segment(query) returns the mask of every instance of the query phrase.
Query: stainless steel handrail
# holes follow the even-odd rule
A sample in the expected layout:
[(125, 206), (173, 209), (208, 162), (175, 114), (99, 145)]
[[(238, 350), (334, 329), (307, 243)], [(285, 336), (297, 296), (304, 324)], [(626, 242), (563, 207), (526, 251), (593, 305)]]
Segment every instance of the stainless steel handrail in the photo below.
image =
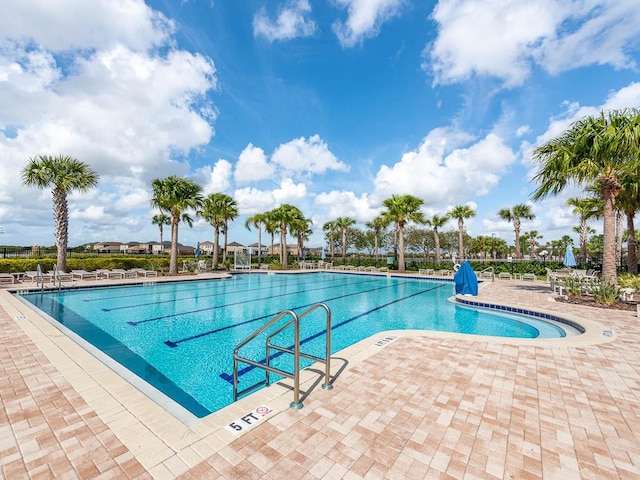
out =
[[(268, 386), (270, 381), (269, 373), (272, 372), (294, 380), (294, 401), (290, 403), (290, 408), (299, 409), (304, 406), (300, 401), (300, 356), (316, 361), (321, 361), (325, 363), (325, 382), (321, 388), (328, 389), (334, 388), (330, 382), (331, 326), (331, 313), (329, 307), (323, 303), (317, 303), (298, 316), (293, 310), (285, 310), (264, 325), (239, 343), (234, 350), (233, 393), (233, 401), (238, 400), (238, 363), (241, 362), (265, 370), (265, 380), (242, 391), (244, 393), (254, 389), (263, 384)], [(300, 352), (300, 319), (318, 308), (324, 308), (327, 314), (326, 355), (324, 359)], [(241, 348), (286, 316), (292, 316), (291, 320), (267, 337), (265, 347), (266, 358), (265, 365), (245, 357), (241, 357), (238, 353)], [(274, 349), (294, 355), (294, 370), (293, 374), (271, 366), (270, 361), (270, 349)], [(294, 326), (294, 350), (271, 344), (271, 338), (292, 325)]]
[(52, 278), (54, 286), (55, 286), (57, 279), (58, 287), (60, 290), (62, 287), (62, 277), (58, 269), (56, 264), (54, 264), (53, 267), (53, 278)]
[(36, 286), (40, 286), (40, 281), (41, 283), (41, 289), (44, 289), (45, 284), (44, 277), (41, 266), (40, 264), (37, 265), (36, 278)]
[(494, 267), (490, 266), (478, 272), (478, 277), (481, 278), (483, 277), (483, 273), (488, 272), (492, 273), (491, 274), (492, 283), (495, 279)]

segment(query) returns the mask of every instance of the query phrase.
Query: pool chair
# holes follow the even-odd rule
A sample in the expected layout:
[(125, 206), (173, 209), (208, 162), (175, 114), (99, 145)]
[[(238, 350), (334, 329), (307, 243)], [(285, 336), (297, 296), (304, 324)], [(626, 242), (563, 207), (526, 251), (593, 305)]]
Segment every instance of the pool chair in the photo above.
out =
[(101, 278), (110, 279), (121, 279), (125, 276), (120, 272), (113, 271), (111, 270), (103, 269), (99, 269), (95, 271)]
[(52, 276), (51, 277), (54, 282), (59, 280), (60, 281), (73, 281), (73, 277), (72, 273), (64, 272), (65, 271), (54, 270), (47, 273)]
[(124, 276), (121, 278), (136, 278), (139, 276), (137, 271), (133, 270), (135, 269), (130, 270), (120, 269), (112, 269), (113, 272), (117, 272), (122, 274)]
[(33, 282), (37, 281), (40, 277), (41, 275), (42, 280), (45, 281), (52, 281), (52, 275), (49, 273), (40, 273), (39, 275), (38, 271), (26, 271), (24, 277), (30, 281)]
[(90, 279), (96, 280), (99, 278), (99, 274), (96, 272), (89, 272), (85, 270), (71, 270), (71, 273), (74, 279), (85, 280), (92, 280)]
[(134, 268), (129, 271), (131, 272), (135, 272), (137, 276), (144, 277), (156, 277), (158, 276), (158, 272), (154, 270), (148, 270), (141, 268)]
[(15, 282), (15, 277), (12, 275), (8, 273), (0, 273), (0, 283), (7, 283), (14, 284)]

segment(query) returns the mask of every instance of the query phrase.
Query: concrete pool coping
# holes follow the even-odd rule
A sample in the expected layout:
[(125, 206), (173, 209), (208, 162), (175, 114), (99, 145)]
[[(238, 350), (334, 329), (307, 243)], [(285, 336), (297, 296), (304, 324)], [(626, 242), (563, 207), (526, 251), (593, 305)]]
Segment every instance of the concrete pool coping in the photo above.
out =
[[(0, 304), (20, 328), (82, 397), (147, 471), (156, 478), (171, 478), (182, 470), (186, 471), (197, 466), (205, 459), (221, 451), (239, 438), (225, 427), (263, 404), (275, 410), (266, 420), (288, 410), (292, 395), (288, 389), (276, 385), (253, 394), (228, 407), (190, 425), (185, 425), (128, 383), (20, 301), (5, 291), (0, 291)], [(401, 331), (381, 332), (337, 353), (332, 357), (345, 359), (349, 364), (341, 375), (371, 358), (388, 346), (403, 338), (427, 337), (433, 339), (454, 339), (471, 345), (479, 343), (500, 345), (571, 348), (598, 345), (616, 340), (615, 331), (610, 323), (601, 324), (576, 315), (570, 317), (587, 328), (583, 336), (558, 339), (511, 339), (499, 337), (483, 337), (428, 331)], [(317, 386), (308, 398), (314, 402), (326, 396)], [(303, 390), (316, 380), (317, 376), (307, 369)], [(337, 360), (333, 362), (333, 372), (342, 367), (343, 363)], [(538, 309), (558, 314), (558, 310)], [(337, 378), (336, 388), (344, 387)], [(254, 430), (248, 429), (247, 435)]]

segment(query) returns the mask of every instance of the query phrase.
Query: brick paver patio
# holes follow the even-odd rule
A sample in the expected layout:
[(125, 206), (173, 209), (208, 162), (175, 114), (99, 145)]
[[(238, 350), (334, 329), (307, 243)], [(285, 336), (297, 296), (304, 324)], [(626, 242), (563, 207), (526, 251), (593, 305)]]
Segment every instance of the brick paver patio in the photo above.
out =
[[(348, 367), (338, 376), (333, 390), (314, 389), (300, 411), (286, 408), (290, 393), (271, 417), (238, 438), (223, 430), (222, 412), (185, 428), (178, 442), (160, 431), (162, 425), (175, 425), (176, 420), (167, 413), (157, 413), (151, 401), (142, 408), (118, 404), (115, 400), (93, 400), (80, 374), (50, 359), (72, 347), (61, 347), (42, 319), (20, 319), (21, 305), (0, 291), (0, 472), (3, 478), (90, 478), (361, 479), (579, 479), (640, 479), (640, 332), (637, 314), (554, 303), (550, 298), (550, 289), (541, 282), (498, 280), (481, 288), (479, 299), (570, 314), (595, 322), (614, 336), (588, 344), (546, 341), (530, 342), (434, 333), (407, 334), (383, 347), (370, 347), (353, 356), (350, 350), (334, 356), (348, 361)], [(146, 451), (139, 438), (142, 433), (161, 440), (162, 454)], [(146, 421), (143, 413), (152, 409), (158, 420)], [(75, 368), (89, 370), (93, 367), (83, 360)], [(235, 409), (226, 416), (234, 419), (242, 410)], [(126, 424), (131, 416), (142, 420)]]

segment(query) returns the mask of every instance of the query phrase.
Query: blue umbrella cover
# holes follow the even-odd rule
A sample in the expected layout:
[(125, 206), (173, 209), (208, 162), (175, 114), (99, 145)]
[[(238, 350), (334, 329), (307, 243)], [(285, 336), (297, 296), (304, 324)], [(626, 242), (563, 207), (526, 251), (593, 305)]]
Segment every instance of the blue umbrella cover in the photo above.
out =
[(567, 267), (574, 267), (576, 266), (576, 262), (573, 251), (572, 247), (569, 245), (567, 245), (563, 264)]
[(478, 283), (477, 278), (469, 262), (468, 261), (464, 261), (454, 276), (455, 290), (456, 294), (471, 295), (477, 296), (478, 292)]

